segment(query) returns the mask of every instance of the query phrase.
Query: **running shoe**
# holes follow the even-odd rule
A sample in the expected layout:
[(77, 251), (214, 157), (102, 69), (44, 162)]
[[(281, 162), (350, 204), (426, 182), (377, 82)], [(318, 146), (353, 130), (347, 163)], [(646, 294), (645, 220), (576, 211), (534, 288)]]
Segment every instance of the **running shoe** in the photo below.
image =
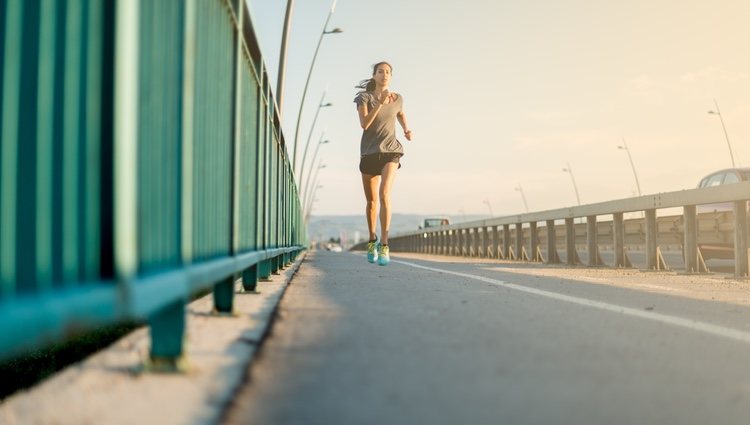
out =
[(378, 264), (382, 266), (388, 265), (390, 263), (389, 248), (387, 245), (380, 245), (378, 252)]
[(367, 257), (368, 262), (373, 263), (377, 260), (378, 256), (378, 250), (379, 246), (377, 238), (375, 240), (368, 242)]

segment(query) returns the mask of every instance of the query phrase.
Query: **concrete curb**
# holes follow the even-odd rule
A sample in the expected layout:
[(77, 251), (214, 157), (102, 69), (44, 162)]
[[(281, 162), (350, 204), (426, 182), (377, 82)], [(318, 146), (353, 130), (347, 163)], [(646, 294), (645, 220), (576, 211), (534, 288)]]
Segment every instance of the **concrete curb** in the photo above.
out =
[(239, 386), (243, 382), (247, 368), (268, 332), (278, 305), (288, 285), (304, 259), (304, 252), (292, 266), (271, 277), (270, 281), (258, 283), (257, 293), (244, 293), (238, 282), (233, 315), (219, 316), (211, 314), (213, 299), (211, 294), (188, 304), (186, 355), (188, 371), (183, 374), (159, 374), (142, 372), (142, 367), (148, 357), (149, 335), (147, 328), (140, 328), (103, 350), (77, 364), (73, 365), (34, 387), (7, 398), (0, 405), (0, 423), (6, 425), (92, 424), (101, 425), (139, 424), (190, 425), (212, 424), (217, 422)]

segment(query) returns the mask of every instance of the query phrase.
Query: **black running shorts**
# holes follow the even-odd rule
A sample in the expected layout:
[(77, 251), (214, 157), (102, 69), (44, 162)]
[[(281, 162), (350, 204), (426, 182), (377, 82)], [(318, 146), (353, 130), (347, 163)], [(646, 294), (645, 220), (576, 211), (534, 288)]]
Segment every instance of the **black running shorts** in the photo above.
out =
[(397, 163), (399, 168), (401, 168), (400, 157), (403, 155), (399, 153), (379, 153), (377, 154), (373, 154), (362, 156), (360, 162), (359, 169), (361, 173), (369, 175), (381, 175), (383, 168), (387, 163), (392, 162)]

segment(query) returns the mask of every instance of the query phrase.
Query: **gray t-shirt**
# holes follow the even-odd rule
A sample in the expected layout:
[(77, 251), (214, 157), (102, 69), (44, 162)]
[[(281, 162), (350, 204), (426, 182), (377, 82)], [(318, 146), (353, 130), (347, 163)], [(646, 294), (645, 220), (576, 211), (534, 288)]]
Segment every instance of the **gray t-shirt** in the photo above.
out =
[[(402, 111), (403, 99), (401, 95), (394, 93), (396, 96), (396, 101), (383, 105), (371, 125), (362, 134), (360, 150), (362, 156), (381, 153), (398, 153), (403, 155), (403, 146), (396, 138), (395, 127), (397, 114)], [(354, 100), (358, 107), (363, 104), (366, 104), (368, 108), (368, 113), (375, 109), (379, 103), (372, 92), (360, 92)]]

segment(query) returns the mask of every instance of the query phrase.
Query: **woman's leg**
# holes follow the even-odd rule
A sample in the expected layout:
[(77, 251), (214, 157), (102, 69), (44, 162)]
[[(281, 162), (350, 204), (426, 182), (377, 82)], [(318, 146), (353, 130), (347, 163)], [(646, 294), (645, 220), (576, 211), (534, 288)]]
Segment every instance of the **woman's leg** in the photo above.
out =
[(369, 240), (371, 241), (376, 238), (376, 229), (377, 201), (375, 196), (380, 180), (379, 176), (362, 174), (362, 179), (366, 200), (366, 216), (369, 233)]
[(394, 162), (389, 162), (383, 167), (382, 174), (382, 178), (379, 191), (380, 205), (381, 238), (381, 244), (388, 244), (388, 234), (390, 226), (391, 214), (391, 204), (390, 195), (391, 189), (399, 164)]

